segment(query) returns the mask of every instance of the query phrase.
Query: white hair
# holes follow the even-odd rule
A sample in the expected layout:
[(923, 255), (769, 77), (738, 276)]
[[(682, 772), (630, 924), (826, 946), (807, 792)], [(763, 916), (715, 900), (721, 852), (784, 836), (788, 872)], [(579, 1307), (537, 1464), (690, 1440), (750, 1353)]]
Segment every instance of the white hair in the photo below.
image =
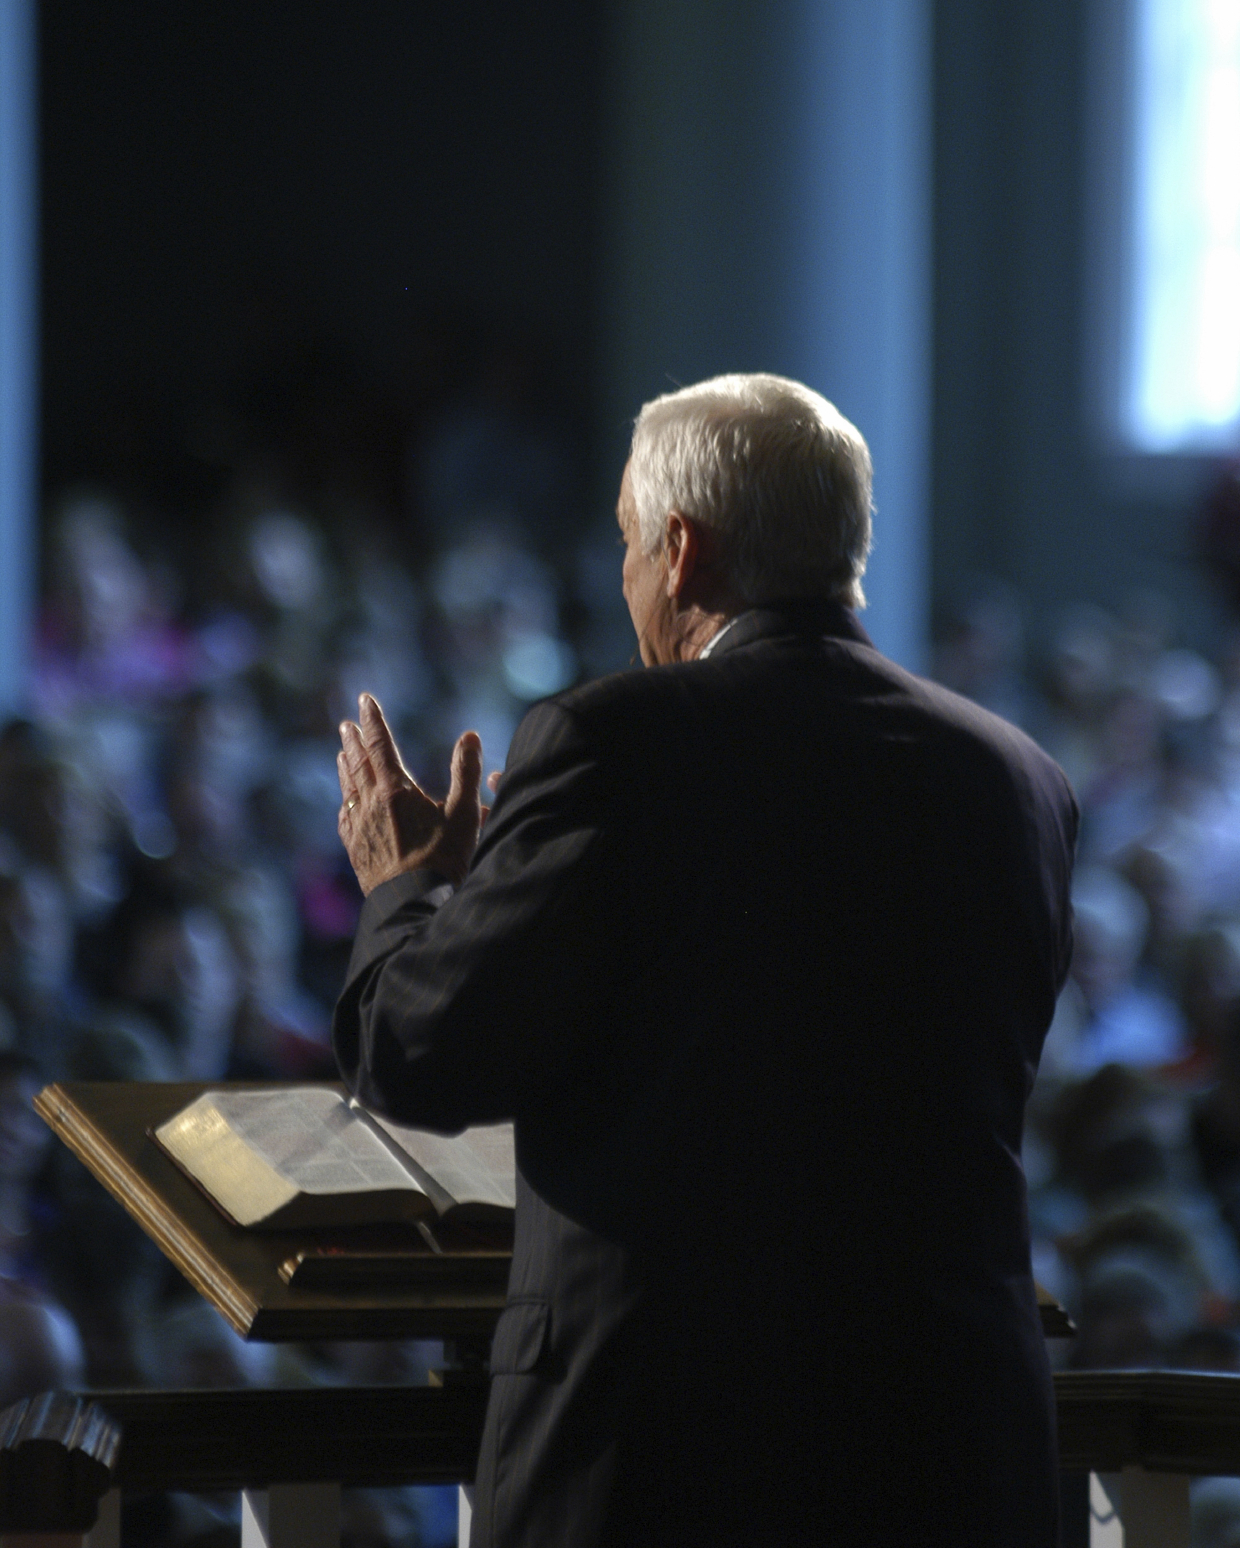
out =
[(826, 399), (797, 382), (769, 374), (728, 374), (667, 394), (645, 404), (636, 420), (628, 469), (644, 552), (653, 554), (664, 541), (666, 517), (673, 509), (700, 522), (718, 534), (722, 569), (742, 600), (750, 604), (793, 596), (828, 596), (854, 608), (865, 606), (861, 582), (871, 544), (872, 470), (868, 448), (859, 431)]

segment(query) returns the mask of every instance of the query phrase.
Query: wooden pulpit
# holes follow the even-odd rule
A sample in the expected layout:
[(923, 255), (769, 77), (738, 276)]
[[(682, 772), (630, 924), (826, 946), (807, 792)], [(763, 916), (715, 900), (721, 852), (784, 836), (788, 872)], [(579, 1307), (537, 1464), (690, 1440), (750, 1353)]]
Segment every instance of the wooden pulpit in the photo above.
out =
[[(201, 1084), (72, 1083), (47, 1086), (35, 1101), (38, 1112), (203, 1296), (248, 1340), (442, 1337), (474, 1351), (473, 1372), (439, 1387), (405, 1388), (89, 1393), (79, 1399), (120, 1426), (120, 1445), (107, 1453), (113, 1483), (95, 1526), (86, 1537), (74, 1528), (81, 1501), (69, 1486), (88, 1465), (67, 1447), (63, 1462), (46, 1450), (53, 1437), (15, 1419), (12, 1469), (39, 1467), (40, 1504), (14, 1516), (14, 1527), (52, 1521), (48, 1478), (65, 1481), (64, 1535), (14, 1536), (0, 1528), (0, 1546), (119, 1548), (120, 1489), (242, 1490), (242, 1548), (333, 1548), (338, 1542), (339, 1487), (470, 1480), (485, 1410), (484, 1352), (504, 1300), (508, 1254), (497, 1243), (461, 1238), (436, 1254), (411, 1230), (254, 1232), (233, 1226), (150, 1138), (150, 1131), (207, 1089)], [(1056, 1374), (1062, 1465), (1082, 1483), (1076, 1521), (1065, 1520), (1064, 1543), (1106, 1548), (1188, 1548), (1188, 1477), (1205, 1473), (1240, 1473), (1240, 1375), (1122, 1371)], [(1049, 1336), (1069, 1336), (1072, 1325), (1050, 1296), (1039, 1294), (1044, 1329)], [(468, 1507), (462, 1502), (462, 1545), (468, 1541)]]
[[(504, 1303), (510, 1250), (482, 1238), (440, 1233), (445, 1251), (435, 1253), (412, 1227), (260, 1232), (232, 1225), (151, 1138), (151, 1131), (210, 1087), (200, 1083), (79, 1082), (49, 1085), (34, 1100), (39, 1114), (190, 1282), (242, 1337), (261, 1341), (436, 1338), (486, 1345)], [(277, 1089), (282, 1083), (255, 1083), (255, 1088)]]
[[(336, 1541), (339, 1486), (471, 1480), (485, 1405), (485, 1360), (491, 1334), (504, 1302), (511, 1246), (471, 1231), (437, 1230), (437, 1252), (411, 1227), (259, 1232), (234, 1226), (151, 1138), (151, 1131), (209, 1088), (201, 1083), (80, 1083), (51, 1084), (36, 1097), (35, 1108), (58, 1136), (215, 1309), (246, 1339), (269, 1341), (430, 1338), (450, 1340), (467, 1367), (462, 1378), (439, 1387), (294, 1391), (101, 1393), (88, 1395), (122, 1424), (123, 1437), (116, 1469), (118, 1487), (202, 1489), (239, 1488), (243, 1491), (243, 1548), (324, 1548)], [(91, 1548), (114, 1547), (108, 1510)]]

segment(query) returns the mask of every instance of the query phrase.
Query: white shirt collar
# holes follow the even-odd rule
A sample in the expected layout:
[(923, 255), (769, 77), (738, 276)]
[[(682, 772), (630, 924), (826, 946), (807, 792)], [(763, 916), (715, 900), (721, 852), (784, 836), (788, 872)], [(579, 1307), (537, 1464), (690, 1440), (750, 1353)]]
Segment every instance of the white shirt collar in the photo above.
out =
[(698, 653), (697, 660), (705, 659), (713, 652), (724, 637), (734, 626), (742, 615), (738, 614), (729, 620), (718, 630)]

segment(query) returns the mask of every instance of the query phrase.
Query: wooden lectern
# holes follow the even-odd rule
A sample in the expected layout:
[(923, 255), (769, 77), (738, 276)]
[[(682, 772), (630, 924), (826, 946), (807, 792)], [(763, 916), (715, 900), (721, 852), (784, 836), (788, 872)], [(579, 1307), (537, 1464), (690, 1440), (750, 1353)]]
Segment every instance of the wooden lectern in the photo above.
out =
[[(484, 1346), (504, 1305), (510, 1249), (482, 1239), (441, 1234), (445, 1250), (437, 1254), (409, 1227), (261, 1232), (235, 1227), (157, 1145), (149, 1132), (210, 1087), (200, 1083), (81, 1082), (49, 1085), (34, 1100), (38, 1113), (192, 1284), (244, 1338), (265, 1341), (401, 1338), (441, 1338)], [(282, 1082), (255, 1083), (255, 1089), (278, 1089)]]
[[(508, 1253), (474, 1240), (436, 1255), (410, 1232), (253, 1232), (234, 1227), (160, 1149), (148, 1133), (206, 1089), (202, 1084), (75, 1083), (49, 1086), (35, 1099), (38, 1113), (242, 1337), (263, 1340), (432, 1337), (484, 1349), (504, 1301)], [(243, 1548), (333, 1548), (338, 1542), (339, 1485), (468, 1480), (477, 1454), (486, 1391), (479, 1358), (476, 1379), (430, 1388), (105, 1393), (87, 1394), (123, 1430), (112, 1489), (91, 1535), (41, 1540), (119, 1548), (119, 1488), (242, 1489)], [(1130, 1371), (1056, 1374), (1063, 1466), (1088, 1484), (1088, 1510), (1063, 1539), (1097, 1548), (1188, 1548), (1188, 1479), (1195, 1473), (1240, 1473), (1240, 1376)], [(1040, 1292), (1044, 1329), (1050, 1337), (1072, 1331), (1061, 1307)], [(462, 1503), (462, 1545), (468, 1542), (468, 1508)]]
[[(80, 1083), (50, 1084), (35, 1099), (40, 1116), (214, 1308), (245, 1338), (264, 1341), (429, 1338), (452, 1340), (472, 1367), (473, 1381), (401, 1393), (386, 1389), (278, 1393), (92, 1394), (126, 1429), (117, 1470), (120, 1484), (155, 1486), (137, 1457), (172, 1426), (188, 1451), (215, 1454), (220, 1432), (249, 1436), (244, 1456), (200, 1471), (209, 1486), (243, 1488), (243, 1548), (326, 1548), (337, 1539), (339, 1484), (444, 1481), (447, 1457), (455, 1481), (470, 1479), (485, 1405), (485, 1352), (504, 1299), (511, 1247), (466, 1231), (437, 1232), (443, 1250), (436, 1253), (412, 1227), (256, 1232), (234, 1226), (160, 1148), (149, 1133), (209, 1087), (201, 1083)], [(195, 1475), (195, 1458), (168, 1454), (161, 1462), (162, 1488)], [(311, 1433), (327, 1444), (296, 1447), (277, 1457), (282, 1437)], [(116, 1548), (106, 1525), (90, 1537), (91, 1548)], [(298, 1409), (317, 1404), (313, 1420)], [(343, 1418), (347, 1430), (332, 1438)]]

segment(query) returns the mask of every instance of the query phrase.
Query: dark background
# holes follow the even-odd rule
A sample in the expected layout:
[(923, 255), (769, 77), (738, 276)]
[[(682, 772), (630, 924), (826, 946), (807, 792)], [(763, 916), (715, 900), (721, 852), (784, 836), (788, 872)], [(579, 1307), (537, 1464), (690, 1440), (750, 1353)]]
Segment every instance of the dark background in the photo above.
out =
[[(273, 455), (294, 487), (349, 486), (416, 531), (407, 455), (419, 421), (459, 395), (485, 391), (555, 420), (574, 456), (582, 521), (602, 519), (615, 481), (616, 426), (598, 420), (625, 325), (607, 305), (618, 211), (618, 161), (653, 121), (650, 63), (625, 57), (640, 4), (179, 6), (47, 0), (41, 6), (43, 177), (43, 478), (47, 503), (71, 480), (103, 480), (174, 524), (207, 512), (239, 465)], [(933, 9), (933, 323), (930, 583), (939, 619), (971, 576), (990, 574), (1014, 584), (1035, 617), (1078, 597), (1116, 606), (1134, 587), (1157, 587), (1174, 599), (1186, 634), (1204, 643), (1219, 625), (1188, 535), (1209, 463), (1115, 459), (1096, 439), (1085, 403), (1089, 105), (1090, 8), (1075, 0), (938, 0)], [(681, 218), (694, 291), (746, 369), (763, 363), (744, 319), (784, 281), (771, 201), (796, 206), (779, 114), (805, 7), (677, 6), (645, 20), (677, 76), (664, 84), (681, 137), (640, 151), (657, 170), (680, 159), (696, 199), (618, 212), (676, 264), (666, 227)], [(670, 272), (668, 289), (636, 298), (647, 315), (665, 315), (669, 340), (693, 325), (673, 303), (686, 276)], [(658, 392), (696, 359), (668, 344), (668, 370), (642, 387)]]
[(275, 455), (295, 492), (339, 483), (397, 515), (408, 506), (407, 449), (419, 417), (474, 389), (518, 397), (528, 411), (558, 417), (580, 455), (589, 432), (583, 386), (591, 377), (600, 20), (590, 5), (324, 5), (96, 6), (76, 0), (47, 0), (40, 8), (42, 70), (43, 478), (49, 498), (73, 480), (94, 480), (184, 520), (208, 510), (238, 466)]

